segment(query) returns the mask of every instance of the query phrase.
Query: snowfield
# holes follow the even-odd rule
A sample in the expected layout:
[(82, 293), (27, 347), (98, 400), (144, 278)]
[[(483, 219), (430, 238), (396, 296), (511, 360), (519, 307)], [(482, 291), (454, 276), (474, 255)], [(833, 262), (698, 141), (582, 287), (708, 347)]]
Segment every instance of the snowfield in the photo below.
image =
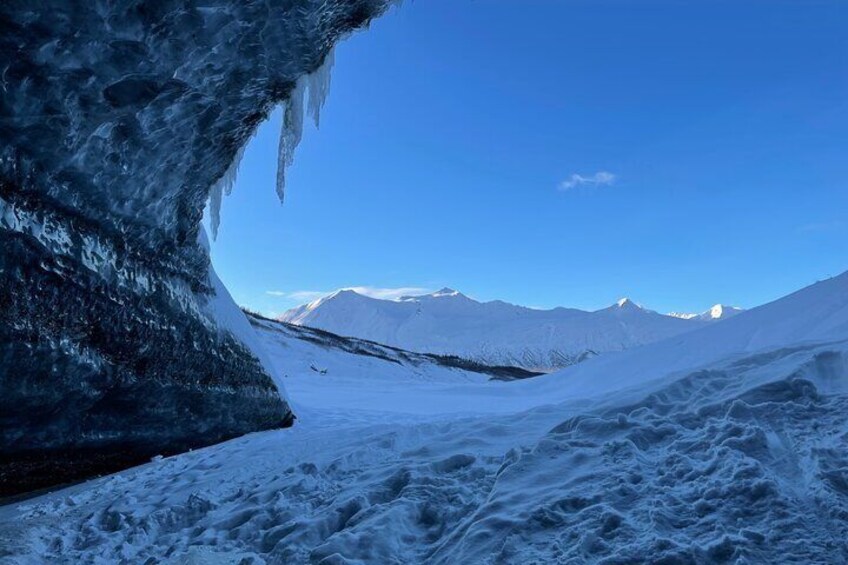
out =
[(0, 556), (8, 563), (371, 563), (776, 563), (838, 563), (848, 561), (848, 273), (767, 305), (665, 341), (593, 359), (554, 374), (511, 382), (493, 381), (477, 372), (358, 353), (300, 337), (268, 322), (252, 322), (299, 419), (292, 429), (258, 433), (0, 508)]

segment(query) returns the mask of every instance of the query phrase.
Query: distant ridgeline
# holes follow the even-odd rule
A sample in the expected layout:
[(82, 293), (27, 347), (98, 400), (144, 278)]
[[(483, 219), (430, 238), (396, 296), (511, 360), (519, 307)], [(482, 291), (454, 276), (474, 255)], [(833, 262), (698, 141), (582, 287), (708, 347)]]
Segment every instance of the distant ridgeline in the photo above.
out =
[(735, 315), (741, 309), (718, 306), (703, 314), (661, 314), (644, 308), (627, 299), (622, 299), (610, 307), (591, 312), (570, 308), (543, 310), (523, 307), (501, 301), (479, 302), (448, 287), (434, 293), (389, 300), (377, 299), (349, 290), (342, 290), (310, 303), (288, 311), (280, 317), (281, 321), (325, 330), (341, 335), (361, 338), (412, 351), (457, 356), (487, 365), (501, 365), (519, 367), (532, 371), (551, 371), (581, 362), (602, 353), (623, 350), (668, 338)]
[(321, 101), (305, 75), (319, 69), (337, 40), (385, 10), (385, 0), (223, 0), (210, 7), (169, 0), (118, 0), (84, 2), (8, 0), (0, 3), (0, 419), (0, 496), (16, 494), (120, 469), (157, 455), (183, 451), (253, 431), (290, 425), (293, 417), (264, 364), (237, 330), (247, 324), (211, 271), (199, 224), (210, 193), (219, 200), (223, 183), (233, 180), (236, 158), (255, 129), (277, 104), (287, 109), (280, 159), (287, 162), (299, 136), (305, 92)]

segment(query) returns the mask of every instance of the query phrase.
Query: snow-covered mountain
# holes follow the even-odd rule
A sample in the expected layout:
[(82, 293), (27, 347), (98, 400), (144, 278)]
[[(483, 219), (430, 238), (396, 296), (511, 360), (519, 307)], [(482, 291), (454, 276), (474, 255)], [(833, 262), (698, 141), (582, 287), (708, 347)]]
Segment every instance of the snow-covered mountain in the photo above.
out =
[(272, 354), (283, 353), (273, 360), (283, 378), (280, 386), (289, 389), (291, 384), (290, 378), (302, 378), (317, 375), (333, 377), (333, 387), (339, 388), (341, 376), (357, 381), (366, 378), (372, 379), (382, 377), (390, 381), (406, 380), (409, 384), (416, 381), (456, 383), (495, 380), (507, 381), (533, 377), (541, 374), (514, 367), (502, 367), (485, 365), (457, 357), (413, 352), (361, 339), (341, 336), (322, 330), (272, 320), (250, 312), (245, 312), (249, 322), (256, 332), (264, 350)]
[(350, 290), (342, 290), (310, 303), (288, 311), (280, 317), (281, 321), (321, 329), (345, 336), (353, 336), (414, 351), (455, 355), (490, 365), (509, 365), (533, 370), (548, 371), (568, 366), (604, 352), (624, 350), (684, 333), (731, 314), (727, 308), (715, 307), (707, 314), (690, 318), (664, 315), (644, 308), (625, 298), (607, 308), (592, 312), (568, 308), (545, 310), (532, 309), (500, 301), (480, 302), (448, 287), (431, 294), (402, 297), (396, 300), (375, 299)]
[(720, 304), (716, 304), (706, 311), (699, 314), (695, 313), (691, 313), (669, 312), (669, 316), (687, 320), (696, 319), (706, 321), (717, 321), (726, 319), (735, 316), (744, 311), (744, 309), (737, 307)]

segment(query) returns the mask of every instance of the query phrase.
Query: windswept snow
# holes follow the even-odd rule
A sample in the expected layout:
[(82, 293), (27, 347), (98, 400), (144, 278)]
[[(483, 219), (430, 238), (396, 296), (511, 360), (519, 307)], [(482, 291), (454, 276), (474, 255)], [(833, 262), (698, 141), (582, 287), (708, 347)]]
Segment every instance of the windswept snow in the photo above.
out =
[[(717, 324), (644, 347), (599, 357), (551, 375), (508, 383), (488, 381), (432, 367), (416, 372), (384, 358), (351, 365), (337, 351), (258, 323), (260, 338), (292, 398), (301, 419), (293, 429), (254, 434), (216, 446), (169, 458), (33, 500), (0, 508), (0, 546), (10, 563), (74, 562), (373, 563), (725, 563), (831, 563), (848, 561), (848, 273)], [(324, 375), (309, 368), (319, 363)]]
[(456, 355), (490, 365), (511, 365), (539, 371), (550, 371), (581, 362), (600, 353), (623, 350), (687, 332), (705, 325), (707, 318), (688, 320), (657, 314), (624, 297), (609, 307), (593, 312), (567, 308), (537, 310), (497, 301), (481, 303), (453, 289), (445, 288), (434, 293), (418, 296), (406, 296), (396, 300), (382, 300), (368, 297), (351, 290), (343, 290), (285, 313), (280, 319), (295, 324), (319, 328), (342, 335), (359, 337), (414, 351)]
[(467, 413), (468, 405), (463, 396), (456, 396), (457, 388), (468, 387), (472, 394), (493, 379), (507, 380), (534, 376), (518, 369), (478, 366), (459, 360), (409, 352), (355, 339), (344, 338), (321, 331), (264, 319), (250, 315), (249, 319), (256, 329), (259, 340), (274, 362), (281, 390), (292, 389), (297, 400), (296, 411), (302, 416), (301, 406), (308, 411), (312, 406), (325, 415), (330, 411), (375, 411), (398, 414), (431, 414), (436, 406), (439, 413)]

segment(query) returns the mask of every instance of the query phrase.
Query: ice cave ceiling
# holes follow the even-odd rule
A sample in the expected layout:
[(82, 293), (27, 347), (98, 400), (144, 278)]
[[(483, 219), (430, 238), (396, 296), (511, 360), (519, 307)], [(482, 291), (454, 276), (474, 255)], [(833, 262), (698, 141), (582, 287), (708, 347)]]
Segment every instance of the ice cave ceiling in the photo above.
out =
[[(0, 4), (0, 396), (0, 496), (55, 484), (136, 463), (154, 454), (179, 451), (259, 429), (289, 424), (292, 416), (264, 366), (213, 302), (208, 255), (199, 238), (200, 221), (211, 190), (222, 190), (240, 149), (276, 105), (301, 106), (306, 88), (320, 101), (321, 77), (304, 84), (302, 77), (319, 69), (337, 40), (387, 9), (388, 0), (100, 0), (88, 2), (8, 0)], [(291, 110), (281, 144), (282, 161), (289, 160), (301, 114)]]

